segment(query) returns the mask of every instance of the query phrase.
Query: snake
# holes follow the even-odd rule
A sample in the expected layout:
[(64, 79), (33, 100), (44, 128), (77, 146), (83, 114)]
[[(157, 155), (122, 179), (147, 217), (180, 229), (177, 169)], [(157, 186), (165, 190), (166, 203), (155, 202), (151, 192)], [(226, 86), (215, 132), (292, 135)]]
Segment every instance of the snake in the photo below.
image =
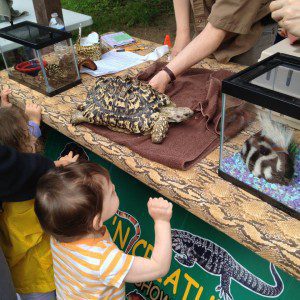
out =
[(126, 212), (119, 210), (118, 210), (116, 214), (121, 218), (128, 220), (134, 227), (135, 231), (135, 235), (130, 239), (129, 243), (124, 251), (126, 254), (130, 252), (135, 243), (139, 240), (141, 233), (141, 227), (139, 223), (136, 218), (135, 218), (130, 214)]

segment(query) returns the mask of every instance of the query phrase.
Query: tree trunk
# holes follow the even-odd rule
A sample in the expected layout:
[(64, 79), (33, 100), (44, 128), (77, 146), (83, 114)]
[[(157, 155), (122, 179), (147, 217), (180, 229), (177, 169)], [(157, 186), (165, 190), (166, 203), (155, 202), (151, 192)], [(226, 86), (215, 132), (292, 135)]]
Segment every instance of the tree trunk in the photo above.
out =
[(48, 26), (51, 18), (51, 13), (56, 12), (61, 19), (63, 20), (61, 2), (60, 0), (33, 0), (33, 3), (35, 11), (37, 22), (39, 24)]

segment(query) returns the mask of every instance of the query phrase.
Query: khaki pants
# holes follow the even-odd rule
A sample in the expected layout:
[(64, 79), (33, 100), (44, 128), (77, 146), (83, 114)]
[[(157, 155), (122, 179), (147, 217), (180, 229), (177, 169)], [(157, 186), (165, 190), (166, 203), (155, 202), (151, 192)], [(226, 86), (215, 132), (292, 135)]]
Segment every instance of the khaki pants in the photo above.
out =
[(257, 63), (261, 55), (262, 51), (272, 46), (273, 45), (277, 34), (277, 30), (278, 26), (277, 23), (272, 24), (266, 25), (261, 36), (253, 47), (248, 51), (244, 53), (234, 57), (229, 61), (234, 62), (243, 65), (249, 66), (254, 64)]

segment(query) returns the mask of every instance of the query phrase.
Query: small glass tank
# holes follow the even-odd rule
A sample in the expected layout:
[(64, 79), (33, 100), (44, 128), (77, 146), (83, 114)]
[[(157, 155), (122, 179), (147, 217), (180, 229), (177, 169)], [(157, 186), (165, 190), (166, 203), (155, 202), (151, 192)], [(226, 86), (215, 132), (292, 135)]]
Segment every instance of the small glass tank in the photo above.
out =
[[(300, 58), (278, 53), (224, 80), (222, 84), (222, 113), (219, 175), (223, 178), (244, 189), (294, 217), (300, 220), (300, 112)], [(245, 101), (246, 112), (251, 116), (248, 126), (237, 136), (231, 139), (226, 131), (226, 125), (234, 119), (225, 107), (231, 96)]]
[(0, 37), (14, 42), (14, 46), (12, 50), (6, 51), (1, 50), (6, 69), (10, 78), (18, 82), (49, 96), (53, 96), (74, 86), (81, 83), (76, 57), (71, 38), (71, 33), (40, 25), (29, 21), (25, 21), (11, 26), (6, 27), (0, 30)]

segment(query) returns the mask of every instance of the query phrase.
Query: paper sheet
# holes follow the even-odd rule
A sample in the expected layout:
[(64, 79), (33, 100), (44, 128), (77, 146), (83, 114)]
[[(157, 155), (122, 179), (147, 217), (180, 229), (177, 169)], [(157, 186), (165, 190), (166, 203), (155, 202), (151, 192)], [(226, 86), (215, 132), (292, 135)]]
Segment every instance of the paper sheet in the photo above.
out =
[(97, 70), (94, 71), (86, 68), (82, 68), (81, 73), (86, 73), (96, 77), (109, 74), (113, 74), (137, 65), (147, 61), (154, 61), (160, 58), (169, 52), (169, 49), (167, 45), (165, 45), (157, 48), (152, 52), (145, 56), (139, 55), (135, 53), (129, 52), (120, 52), (112, 51), (105, 53), (99, 61), (94, 61), (97, 66)]
[(99, 43), (99, 37), (98, 33), (94, 32), (90, 33), (87, 37), (82, 37), (80, 40), (80, 45), (83, 46), (89, 46), (93, 45), (97, 43)]

